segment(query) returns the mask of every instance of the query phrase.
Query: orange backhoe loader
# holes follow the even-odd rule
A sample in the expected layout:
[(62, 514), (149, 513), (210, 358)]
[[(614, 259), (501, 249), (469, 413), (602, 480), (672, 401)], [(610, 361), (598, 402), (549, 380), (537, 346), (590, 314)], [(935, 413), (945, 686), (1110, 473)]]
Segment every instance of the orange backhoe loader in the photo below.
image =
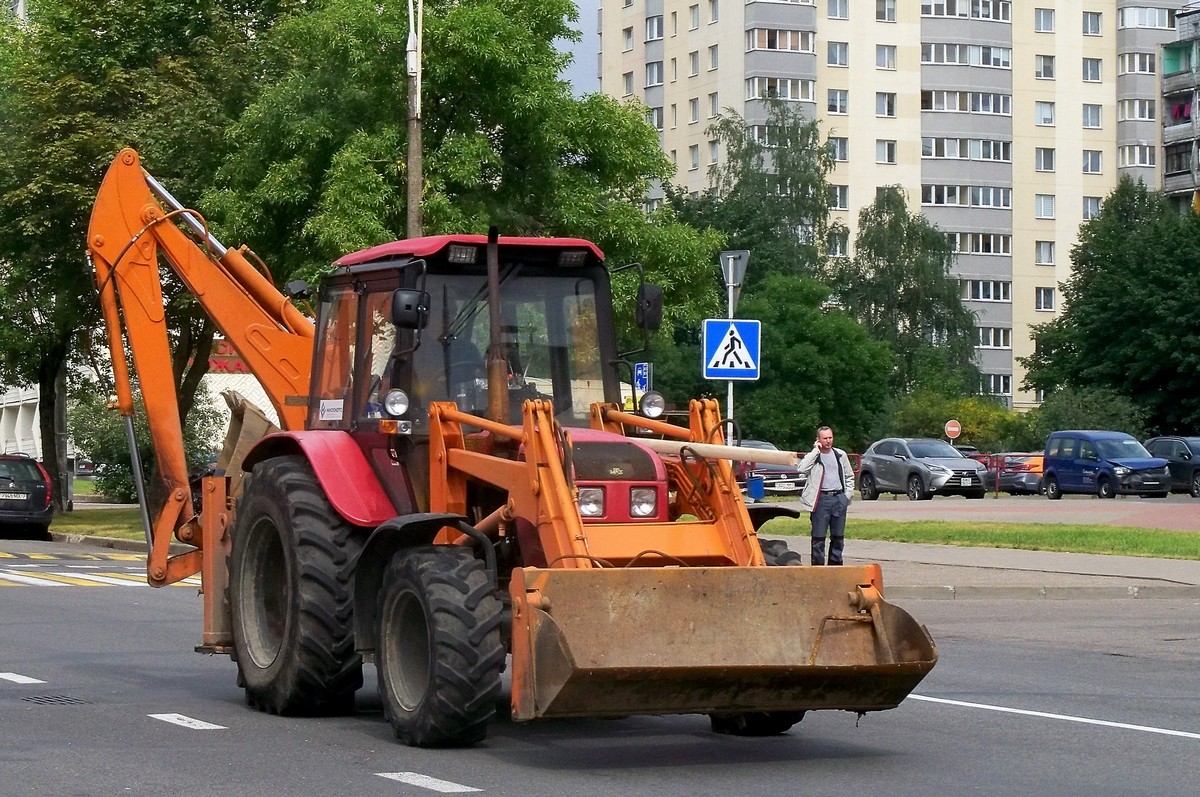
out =
[[(513, 718), (685, 713), (709, 714), (714, 731), (746, 735), (781, 734), (812, 709), (875, 711), (897, 706), (936, 663), (936, 648), (923, 626), (884, 599), (880, 567), (801, 567), (784, 543), (759, 541), (755, 528), (780, 510), (743, 504), (730, 461), (763, 455), (725, 444), (716, 402), (692, 401), (686, 427), (620, 409), (626, 363), (616, 349), (609, 276), (600, 251), (586, 240), (457, 235), (397, 241), (344, 256), (321, 282), (314, 324), (249, 263), (247, 250), (228, 250), (212, 237), (199, 214), (183, 207), (125, 150), (115, 159), (98, 193), (88, 234), (123, 415), (134, 412), (126, 355), (132, 355), (169, 500), (147, 524), (149, 583), (161, 586), (201, 572), (205, 611), (201, 652), (231, 652), (249, 704), (277, 714), (350, 712), (365, 662), (374, 662), (385, 712), (399, 740), (421, 746), (473, 744), (485, 737), (509, 666)], [(188, 486), (161, 294), (159, 254), (195, 296), (263, 384), (283, 427), (258, 439), (230, 439), (222, 458), (226, 476), (205, 478), (197, 507)], [(661, 292), (642, 282), (636, 309), (640, 326), (652, 330), (661, 314)], [(172, 556), (172, 538), (194, 547)]]

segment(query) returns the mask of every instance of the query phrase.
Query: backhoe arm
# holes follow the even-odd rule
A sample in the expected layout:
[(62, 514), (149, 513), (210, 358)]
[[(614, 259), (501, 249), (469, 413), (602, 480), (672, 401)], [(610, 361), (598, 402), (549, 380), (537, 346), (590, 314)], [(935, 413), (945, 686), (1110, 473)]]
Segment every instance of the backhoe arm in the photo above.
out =
[[(191, 498), (159, 269), (159, 252), (262, 384), (285, 429), (301, 429), (305, 421), (315, 326), (237, 250), (228, 250), (209, 234), (199, 214), (182, 208), (141, 166), (136, 151), (127, 148), (119, 153), (105, 176), (92, 210), (87, 241), (89, 258), (94, 267), (114, 371), (119, 411), (128, 418), (135, 412), (124, 350), (128, 342), (144, 401), (157, 462), (167, 487), (167, 499), (151, 530), (150, 583), (162, 586), (200, 571), (203, 550), (167, 561), (171, 536), (199, 545)], [(195, 239), (179, 229), (178, 221), (190, 227)]]

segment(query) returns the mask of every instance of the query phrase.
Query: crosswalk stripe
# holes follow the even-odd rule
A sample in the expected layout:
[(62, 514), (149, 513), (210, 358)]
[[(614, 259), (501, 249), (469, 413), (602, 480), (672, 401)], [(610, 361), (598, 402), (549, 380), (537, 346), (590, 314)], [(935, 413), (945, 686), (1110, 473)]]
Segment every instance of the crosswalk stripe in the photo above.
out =
[[(16, 572), (12, 570), (0, 570), (0, 587), (7, 586), (83, 586), (87, 587), (106, 586), (148, 587), (145, 576), (113, 572), (99, 573), (70, 573), (39, 571)], [(169, 586), (180, 586), (197, 588), (201, 586), (201, 580), (193, 575)]]
[(0, 583), (4, 583), (9, 586), (16, 585), (51, 586), (66, 586), (66, 584), (56, 581), (48, 581), (44, 579), (32, 577), (9, 571), (0, 571)]

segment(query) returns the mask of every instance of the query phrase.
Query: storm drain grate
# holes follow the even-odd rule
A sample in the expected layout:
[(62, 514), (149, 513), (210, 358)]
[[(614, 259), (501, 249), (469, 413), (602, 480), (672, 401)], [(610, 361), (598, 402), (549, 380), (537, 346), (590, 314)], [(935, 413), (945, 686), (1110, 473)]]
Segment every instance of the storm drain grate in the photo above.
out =
[(64, 695), (42, 695), (38, 696), (28, 696), (21, 698), (24, 701), (34, 703), (41, 705), (85, 705), (91, 703), (89, 701)]

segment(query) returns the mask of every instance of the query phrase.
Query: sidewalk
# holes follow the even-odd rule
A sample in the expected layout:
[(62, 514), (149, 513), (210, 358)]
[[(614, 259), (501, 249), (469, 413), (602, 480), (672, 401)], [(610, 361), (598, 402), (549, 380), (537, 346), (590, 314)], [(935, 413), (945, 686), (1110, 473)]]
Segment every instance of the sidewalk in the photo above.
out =
[[(846, 563), (851, 564), (879, 563), (883, 571), (885, 594), (889, 599), (1082, 599), (1153, 598), (1200, 599), (1200, 561), (914, 544), (846, 539)], [(808, 538), (787, 536), (784, 540), (809, 561)]]

